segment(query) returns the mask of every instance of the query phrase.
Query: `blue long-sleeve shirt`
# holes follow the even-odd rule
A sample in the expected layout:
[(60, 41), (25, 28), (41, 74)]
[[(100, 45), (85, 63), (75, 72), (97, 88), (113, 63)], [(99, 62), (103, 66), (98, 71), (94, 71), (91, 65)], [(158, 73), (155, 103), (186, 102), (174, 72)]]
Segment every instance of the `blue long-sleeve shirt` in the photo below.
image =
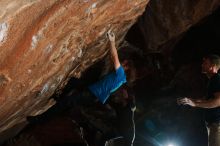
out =
[(116, 71), (106, 75), (102, 79), (97, 82), (93, 84), (88, 87), (91, 92), (104, 104), (109, 97), (111, 93), (112, 93), (119, 88), (122, 84), (126, 83), (126, 76), (124, 70), (122, 66), (120, 66)]

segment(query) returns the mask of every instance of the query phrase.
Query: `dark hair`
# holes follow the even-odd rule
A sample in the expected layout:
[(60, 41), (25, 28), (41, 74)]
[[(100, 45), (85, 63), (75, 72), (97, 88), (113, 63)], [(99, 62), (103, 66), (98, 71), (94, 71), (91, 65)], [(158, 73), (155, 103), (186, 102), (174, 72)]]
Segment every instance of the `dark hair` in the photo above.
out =
[(216, 65), (218, 68), (219, 70), (220, 66), (220, 56), (214, 54), (210, 54), (204, 57), (204, 58), (209, 60), (212, 65)]
[(125, 62), (126, 60), (126, 65), (130, 68), (125, 71), (126, 73), (128, 83), (133, 83), (136, 79), (136, 70), (133, 60), (129, 59), (126, 59), (121, 62)]

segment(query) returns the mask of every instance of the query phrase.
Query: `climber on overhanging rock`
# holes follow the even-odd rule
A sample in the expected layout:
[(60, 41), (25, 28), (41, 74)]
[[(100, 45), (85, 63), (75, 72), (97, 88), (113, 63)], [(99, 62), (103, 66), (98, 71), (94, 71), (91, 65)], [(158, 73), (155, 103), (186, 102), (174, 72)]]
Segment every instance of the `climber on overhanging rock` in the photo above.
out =
[(125, 146), (132, 146), (134, 142), (135, 138), (135, 127), (134, 116), (136, 108), (135, 101), (135, 93), (133, 90), (133, 86), (129, 84), (131, 83), (128, 79), (127, 83), (126, 83), (120, 87), (117, 91), (112, 94), (110, 99), (108, 103), (115, 111), (116, 113), (116, 118), (114, 124), (115, 129), (116, 127), (116, 131), (113, 135), (110, 130), (109, 133), (105, 133), (103, 140), (104, 139), (105, 140), (105, 144), (109, 144), (113, 141), (115, 141), (114, 143), (120, 142), (119, 143), (124, 145)]
[(107, 35), (110, 41), (111, 46), (110, 49), (110, 53), (112, 61), (114, 65), (114, 71), (106, 75), (100, 80), (89, 86), (84, 88), (82, 91), (67, 96), (63, 98), (59, 101), (53, 106), (44, 113), (40, 115), (34, 116), (28, 116), (27, 119), (30, 123), (37, 123), (43, 121), (48, 118), (63, 111), (67, 109), (69, 109), (77, 105), (85, 105), (93, 102), (97, 99), (102, 103), (104, 104), (107, 100), (109, 98), (110, 94), (117, 90), (120, 86), (127, 82), (125, 73), (129, 75), (131, 74), (132, 70), (132, 64), (130, 60), (125, 60), (121, 63), (120, 63), (116, 47), (115, 46), (115, 36), (113, 32), (109, 31), (108, 31)]

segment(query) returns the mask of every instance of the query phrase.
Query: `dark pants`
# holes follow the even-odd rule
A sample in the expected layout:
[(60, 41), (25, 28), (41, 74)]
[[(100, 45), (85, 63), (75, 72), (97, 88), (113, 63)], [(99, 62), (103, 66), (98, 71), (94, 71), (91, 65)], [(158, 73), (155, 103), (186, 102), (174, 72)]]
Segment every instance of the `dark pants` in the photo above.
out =
[(133, 142), (135, 134), (135, 130), (134, 127), (135, 129), (134, 125), (135, 126), (133, 122), (135, 121), (133, 121), (134, 119), (133, 115), (134, 113), (130, 110), (132, 109), (128, 106), (126, 107), (122, 110), (118, 116), (118, 129), (120, 133), (123, 137), (124, 141), (124, 145), (127, 146), (133, 146)]

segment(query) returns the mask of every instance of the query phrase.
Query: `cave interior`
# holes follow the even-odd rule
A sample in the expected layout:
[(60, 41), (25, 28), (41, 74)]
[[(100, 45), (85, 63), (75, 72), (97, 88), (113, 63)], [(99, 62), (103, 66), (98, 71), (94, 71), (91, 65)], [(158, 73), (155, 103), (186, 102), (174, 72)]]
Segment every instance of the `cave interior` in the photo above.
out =
[[(214, 53), (220, 55), (220, 27), (220, 7), (210, 15), (206, 17), (172, 40), (170, 40), (168, 45), (161, 46), (162, 49), (158, 51), (147, 50), (140, 27), (145, 27), (139, 25), (138, 22), (131, 27), (125, 38), (130, 48), (136, 50), (131, 56), (137, 67), (137, 73), (138, 77), (133, 86), (135, 94), (137, 107), (135, 116), (136, 130), (136, 136), (135, 145), (143, 145), (156, 146), (160, 143), (173, 142), (180, 146), (207, 146), (206, 132), (203, 120), (203, 111), (200, 109), (194, 109), (187, 106), (179, 106), (176, 102), (177, 98), (188, 96), (197, 98), (204, 95), (207, 79), (201, 72), (201, 63), (203, 56)], [(20, 144), (26, 140), (32, 143), (57, 146), (62, 145), (69, 146), (73, 145), (78, 146), (86, 145), (87, 142), (92, 145), (99, 145), (102, 140), (102, 135), (103, 131), (113, 130), (112, 125), (117, 124), (118, 121), (111, 117), (112, 112), (107, 105), (102, 105), (98, 103), (85, 107), (76, 107), (41, 123), (33, 125), (31, 124), (27, 126), (14, 137), (6, 141), (3, 145), (12, 145), (15, 143)], [(102, 73), (103, 67), (105, 64), (105, 60), (101, 60), (85, 71), (80, 79), (71, 79), (61, 93), (57, 93), (52, 97), (59, 98), (63, 95), (69, 93), (73, 88), (77, 89), (98, 80)], [(176, 39), (179, 39), (171, 49), (169, 44)], [(80, 135), (83, 129), (85, 142)], [(124, 53), (119, 50), (119, 55)]]

